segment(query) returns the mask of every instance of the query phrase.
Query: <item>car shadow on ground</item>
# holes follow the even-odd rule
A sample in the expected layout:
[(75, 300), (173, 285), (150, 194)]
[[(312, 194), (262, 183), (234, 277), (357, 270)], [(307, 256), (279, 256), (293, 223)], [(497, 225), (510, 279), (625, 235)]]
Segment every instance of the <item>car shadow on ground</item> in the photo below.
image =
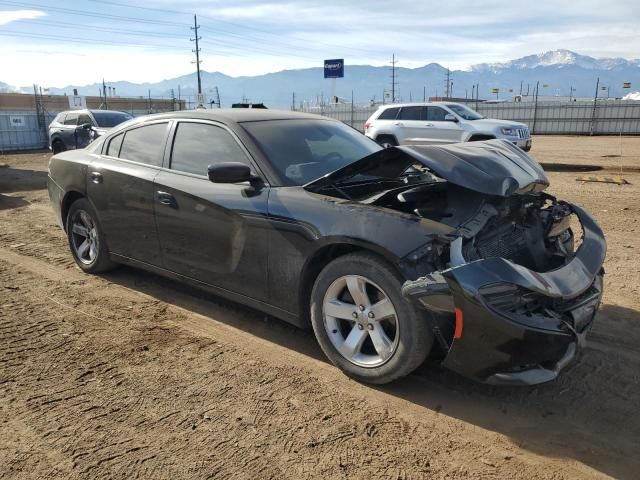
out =
[(29, 204), (23, 197), (15, 196), (10, 196), (0, 193), (0, 210), (5, 210), (23, 207)]
[[(640, 353), (632, 348), (639, 344), (629, 337), (621, 344), (617, 342), (617, 336), (609, 335), (605, 324), (597, 329), (597, 334), (580, 359), (564, 371), (554, 382), (533, 387), (492, 387), (467, 380), (428, 361), (409, 377), (389, 385), (371, 388), (410, 402), (418, 406), (508, 436), (516, 446), (546, 457), (574, 459), (603, 473), (621, 479), (636, 478), (640, 467), (640, 458), (637, 454), (640, 446), (640, 418), (635, 411), (640, 393), (640, 382), (636, 373), (640, 370)], [(320, 361), (327, 362), (311, 331), (300, 329), (257, 311), (169, 279), (128, 267), (123, 267), (103, 276), (107, 280), (193, 312), (216, 320)], [(638, 311), (618, 306), (605, 305), (595, 321), (604, 323), (615, 318), (640, 320)]]
[(0, 193), (7, 193), (46, 189), (47, 171), (23, 169), (6, 166), (0, 169)]

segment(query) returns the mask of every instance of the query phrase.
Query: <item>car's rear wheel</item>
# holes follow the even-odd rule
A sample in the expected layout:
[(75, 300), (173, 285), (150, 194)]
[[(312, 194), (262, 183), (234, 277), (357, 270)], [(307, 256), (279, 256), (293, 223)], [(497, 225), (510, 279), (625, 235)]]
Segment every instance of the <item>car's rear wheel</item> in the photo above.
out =
[(376, 139), (377, 143), (381, 145), (382, 147), (387, 148), (394, 146), (398, 146), (398, 143), (396, 138), (392, 135), (379, 135)]
[(109, 271), (118, 265), (110, 259), (104, 234), (100, 226), (94, 209), (87, 199), (82, 198), (75, 201), (70, 207), (67, 215), (66, 228), (70, 248), (77, 265), (83, 270), (89, 273), (100, 273)]
[(340, 257), (329, 264), (321, 271), (312, 290), (311, 303), (311, 316), (314, 332), (323, 351), (331, 361), (348, 375), (360, 381), (378, 384), (387, 383), (410, 373), (422, 363), (430, 351), (433, 339), (426, 319), (420, 318), (414, 309), (401, 295), (402, 280), (398, 274), (383, 261), (370, 254), (357, 253)]

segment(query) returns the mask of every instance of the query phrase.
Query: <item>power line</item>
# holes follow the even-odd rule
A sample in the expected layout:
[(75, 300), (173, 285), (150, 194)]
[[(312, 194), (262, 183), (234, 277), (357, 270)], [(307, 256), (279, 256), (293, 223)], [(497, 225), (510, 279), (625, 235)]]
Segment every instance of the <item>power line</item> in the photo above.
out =
[[(103, 0), (88, 0), (97, 3), (139, 9), (150, 11), (155, 11), (163, 13), (171, 13), (176, 14), (187, 15), (189, 14), (183, 11), (135, 5), (131, 5), (118, 2)], [(262, 33), (277, 38), (277, 35), (263, 29), (258, 28), (252, 25), (248, 25), (221, 19), (217, 17), (214, 17), (201, 14), (199, 17), (215, 21), (217, 24), (222, 23)], [(369, 54), (374, 53), (379, 53), (376, 51), (364, 49), (356, 47), (345, 47), (344, 45), (331, 43), (314, 41), (314, 44), (327, 46), (332, 48), (339, 47), (344, 51), (345, 50), (357, 51)], [(292, 38), (297, 38), (301, 40), (308, 40), (292, 35)], [(299, 45), (293, 45), (289, 45), (299, 48)], [(273, 43), (273, 38), (268, 40)], [(277, 40), (274, 41), (278, 44)]]

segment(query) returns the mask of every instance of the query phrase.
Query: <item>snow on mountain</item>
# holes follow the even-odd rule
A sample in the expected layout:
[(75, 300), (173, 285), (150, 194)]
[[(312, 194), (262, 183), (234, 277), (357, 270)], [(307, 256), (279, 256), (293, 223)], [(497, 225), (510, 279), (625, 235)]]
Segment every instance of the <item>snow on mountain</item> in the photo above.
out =
[(532, 69), (540, 67), (549, 67), (576, 66), (584, 69), (593, 70), (597, 69), (604, 70), (608, 70), (633, 66), (640, 66), (640, 60), (628, 60), (621, 58), (596, 58), (585, 55), (581, 55), (575, 52), (564, 49), (559, 49), (538, 54), (530, 55), (513, 60), (501, 63), (485, 63), (472, 66), (472, 71), (486, 71), (497, 72), (501, 70), (514, 69)]

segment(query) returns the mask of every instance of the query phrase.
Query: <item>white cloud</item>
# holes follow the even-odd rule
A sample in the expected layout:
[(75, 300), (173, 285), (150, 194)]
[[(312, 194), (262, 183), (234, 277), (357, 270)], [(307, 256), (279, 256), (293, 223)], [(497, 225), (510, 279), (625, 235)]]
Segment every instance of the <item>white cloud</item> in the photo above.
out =
[(37, 18), (48, 15), (44, 12), (39, 10), (14, 10), (12, 11), (0, 11), (0, 25), (5, 25), (9, 23), (21, 20), (28, 20)]

